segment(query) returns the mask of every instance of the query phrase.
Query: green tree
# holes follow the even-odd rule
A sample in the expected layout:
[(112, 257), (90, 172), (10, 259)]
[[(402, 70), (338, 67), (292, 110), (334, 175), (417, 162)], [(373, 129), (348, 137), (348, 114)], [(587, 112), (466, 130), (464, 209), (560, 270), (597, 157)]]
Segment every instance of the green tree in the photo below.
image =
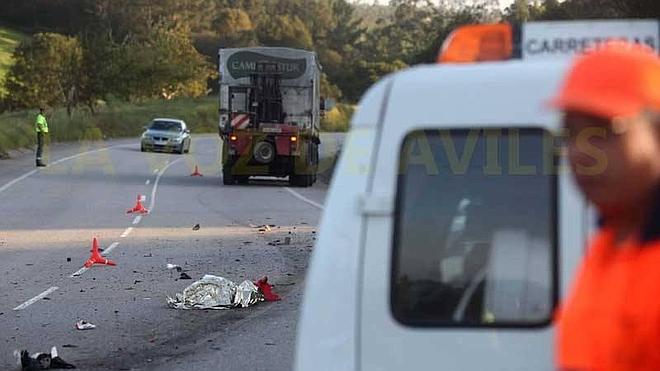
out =
[(489, 9), (484, 3), (471, 6), (467, 6), (458, 8), (445, 8), (436, 15), (434, 23), (434, 30), (429, 34), (433, 35), (430, 42), (415, 55), (411, 59), (411, 64), (426, 63), (435, 63), (436, 60), (443, 43), (453, 30), (462, 25), (480, 23), (487, 19), (489, 15)]
[(133, 40), (119, 47), (117, 58), (120, 74), (114, 77), (113, 89), (108, 92), (127, 100), (139, 100), (147, 98), (162, 97), (168, 99), (178, 96), (200, 96), (206, 94), (206, 83), (212, 72), (211, 66), (205, 59), (194, 47), (187, 31), (181, 27), (173, 27), (164, 22), (152, 27), (148, 37)]
[(270, 46), (284, 46), (305, 49), (311, 49), (313, 44), (312, 36), (306, 25), (296, 16), (278, 15), (270, 18), (268, 22), (261, 23), (257, 29), (258, 40), (265, 45)]
[(83, 52), (79, 39), (52, 33), (41, 33), (33, 36), (31, 40), (23, 43), (15, 50), (14, 55), (15, 64), (11, 67), (4, 82), (8, 95), (7, 99), (10, 107), (14, 109), (36, 107), (41, 105), (58, 106), (66, 106), (70, 116), (73, 109), (80, 101), (80, 93), (85, 84), (85, 75), (81, 73), (83, 69)]

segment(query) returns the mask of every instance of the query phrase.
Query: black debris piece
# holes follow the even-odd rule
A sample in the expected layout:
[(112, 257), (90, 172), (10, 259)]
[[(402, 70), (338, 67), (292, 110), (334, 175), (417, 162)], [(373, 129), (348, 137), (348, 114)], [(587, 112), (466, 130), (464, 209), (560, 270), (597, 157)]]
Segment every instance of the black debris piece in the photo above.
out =
[(200, 228), (200, 224), (195, 224), (192, 229), (194, 231), (198, 231)]
[(191, 276), (189, 276), (186, 272), (182, 272), (180, 276), (180, 279), (184, 280), (188, 280), (192, 279)]
[(59, 357), (55, 357), (51, 359), (51, 369), (76, 369), (76, 366), (70, 364)]
[(77, 367), (65, 361), (61, 358), (58, 355), (56, 347), (52, 347), (51, 353), (36, 353), (31, 355), (27, 350), (15, 351), (14, 354), (20, 362), (21, 368), (24, 371), (31, 371), (55, 369), (75, 369)]

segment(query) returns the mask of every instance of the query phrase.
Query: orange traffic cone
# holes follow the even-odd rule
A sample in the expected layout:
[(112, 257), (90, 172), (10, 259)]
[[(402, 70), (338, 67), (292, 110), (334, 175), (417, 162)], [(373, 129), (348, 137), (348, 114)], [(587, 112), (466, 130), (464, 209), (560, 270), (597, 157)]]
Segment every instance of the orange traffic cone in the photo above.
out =
[(98, 239), (94, 236), (92, 243), (92, 250), (90, 258), (84, 263), (84, 268), (91, 268), (93, 265), (98, 264), (103, 265), (116, 266), (116, 263), (110, 260), (105, 258), (100, 254), (99, 250), (99, 246)]
[(201, 176), (199, 177), (203, 176), (203, 174), (199, 172), (198, 166), (196, 164), (194, 170), (194, 172), (189, 176)]
[(145, 196), (139, 195), (137, 197), (136, 205), (132, 208), (127, 210), (127, 214), (137, 213), (138, 214), (148, 214), (149, 210), (143, 206), (142, 202), (144, 197)]

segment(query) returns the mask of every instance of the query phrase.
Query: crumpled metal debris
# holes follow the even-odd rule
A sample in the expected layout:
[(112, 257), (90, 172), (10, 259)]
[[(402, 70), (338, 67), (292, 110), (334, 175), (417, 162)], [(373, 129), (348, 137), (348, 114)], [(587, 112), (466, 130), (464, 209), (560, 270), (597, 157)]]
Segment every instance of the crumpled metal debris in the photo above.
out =
[(97, 326), (93, 324), (84, 320), (79, 320), (81, 321), (76, 322), (75, 326), (77, 330), (86, 330), (95, 329), (96, 327)]
[(182, 270), (183, 269), (179, 266), (175, 264), (168, 263), (166, 266), (166, 267), (168, 270), (172, 270), (174, 269), (178, 271), (176, 272), (181, 272)]
[(59, 357), (56, 347), (52, 347), (51, 353), (36, 353), (31, 355), (27, 350), (17, 351), (19, 350), (14, 351), (14, 355), (17, 359), (17, 364), (20, 365), (23, 371), (49, 370), (50, 369), (74, 369), (77, 367), (71, 364), (70, 364)]
[(257, 225), (250, 224), (250, 227), (258, 229), (258, 233), (261, 234), (266, 233), (264, 232), (269, 232), (274, 228), (277, 226), (273, 224), (265, 224), (257, 226)]
[(257, 287), (253, 282), (246, 280), (237, 286), (234, 301), (237, 306), (239, 305), (244, 308), (255, 304), (260, 301), (264, 300), (263, 296), (259, 291)]
[(181, 295), (177, 293), (175, 298), (167, 296), (167, 303), (169, 307), (176, 309), (225, 309), (239, 307), (247, 307), (264, 300), (263, 296), (255, 284), (247, 280), (238, 285), (232, 281), (222, 277), (211, 275), (205, 275), (202, 279), (193, 283), (185, 289)]

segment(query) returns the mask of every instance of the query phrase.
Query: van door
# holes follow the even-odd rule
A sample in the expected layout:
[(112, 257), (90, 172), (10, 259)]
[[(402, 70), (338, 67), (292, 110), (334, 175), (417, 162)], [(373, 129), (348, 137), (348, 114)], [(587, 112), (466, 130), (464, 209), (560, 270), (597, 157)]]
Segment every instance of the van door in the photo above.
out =
[[(500, 126), (478, 129), (465, 124), (451, 129), (433, 128), (383, 133), (371, 192), (363, 201), (362, 210), (367, 222), (364, 255), (360, 322), (361, 370), (443, 369), (450, 370), (552, 370), (552, 317), (560, 292), (558, 261), (558, 246), (560, 239), (558, 209), (559, 191), (571, 185), (558, 179), (552, 134), (541, 126), (524, 128)], [(572, 225), (580, 225), (581, 203), (562, 204), (562, 212), (574, 216)], [(567, 236), (582, 236), (582, 231), (563, 223)]]

